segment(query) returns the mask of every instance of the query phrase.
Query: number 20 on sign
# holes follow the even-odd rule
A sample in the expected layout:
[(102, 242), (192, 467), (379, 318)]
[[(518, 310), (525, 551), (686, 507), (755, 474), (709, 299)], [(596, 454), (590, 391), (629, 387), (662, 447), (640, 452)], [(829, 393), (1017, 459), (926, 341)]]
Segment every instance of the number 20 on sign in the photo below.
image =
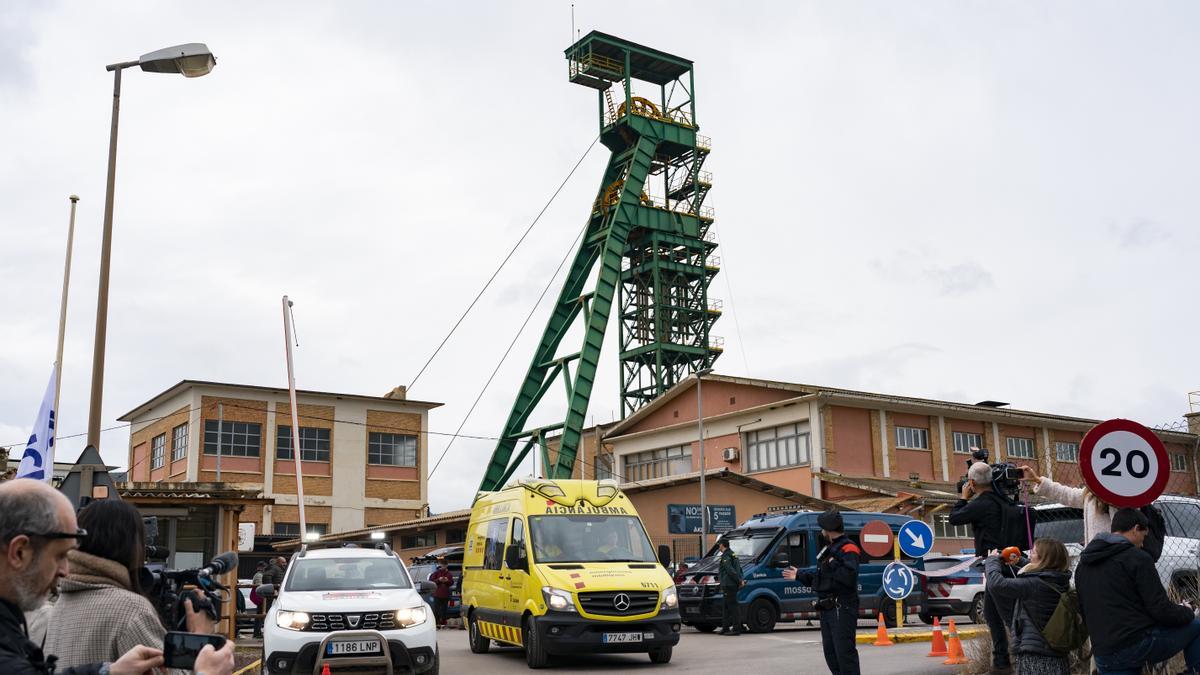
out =
[(1085, 435), (1080, 448), (1080, 464), (1085, 483), (1104, 502), (1119, 507), (1138, 507), (1151, 503), (1162, 494), (1169, 477), (1170, 468), (1166, 449), (1154, 432), (1138, 423), (1123, 419), (1113, 419), (1098, 424)]

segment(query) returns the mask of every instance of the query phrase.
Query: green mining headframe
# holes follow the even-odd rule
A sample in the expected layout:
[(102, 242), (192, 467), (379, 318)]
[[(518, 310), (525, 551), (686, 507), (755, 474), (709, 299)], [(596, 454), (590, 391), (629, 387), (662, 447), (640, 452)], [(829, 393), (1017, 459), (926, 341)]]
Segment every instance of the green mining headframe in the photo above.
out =
[[(623, 416), (632, 413), (692, 373), (711, 366), (721, 351), (720, 338), (710, 337), (710, 328), (720, 313), (719, 304), (709, 302), (708, 287), (719, 269), (715, 239), (709, 233), (714, 213), (703, 203), (711, 184), (711, 174), (701, 168), (710, 151), (710, 140), (697, 132), (692, 61), (594, 31), (567, 49), (569, 81), (598, 90), (601, 141), (612, 153), (592, 208), (589, 224), (480, 486), (483, 491), (502, 488), (535, 444), (546, 457), (546, 435), (560, 432), (558, 457), (548, 470), (549, 478), (571, 477), (608, 322), (616, 301), (619, 337)], [(567, 395), (567, 414), (562, 424), (526, 429), (531, 413), (561, 374)], [(583, 343), (577, 352), (559, 355), (560, 343), (579, 319), (583, 325)], [(585, 290), (599, 263), (590, 291)]]

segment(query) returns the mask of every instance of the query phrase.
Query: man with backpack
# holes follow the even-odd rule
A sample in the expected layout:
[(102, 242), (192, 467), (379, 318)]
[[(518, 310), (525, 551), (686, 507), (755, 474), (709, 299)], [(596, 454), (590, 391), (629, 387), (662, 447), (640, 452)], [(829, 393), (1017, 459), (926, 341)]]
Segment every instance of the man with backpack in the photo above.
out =
[(1112, 674), (1139, 673), (1144, 665), (1164, 661), (1183, 651), (1190, 674), (1200, 672), (1200, 621), (1190, 607), (1174, 603), (1168, 598), (1151, 557), (1141, 549), (1151, 525), (1145, 514), (1136, 509), (1122, 508), (1113, 515), (1110, 533), (1098, 534), (1082, 552), (1076, 572), (1076, 582), (1080, 607), (1090, 636), (1097, 668), (1102, 675)]
[[(968, 470), (968, 479), (962, 489), (961, 498), (952, 509), (948, 519), (951, 525), (973, 525), (975, 553), (981, 556), (992, 550), (1002, 550), (1010, 546), (1025, 548), (1028, 544), (1024, 515), (1020, 507), (995, 491), (993, 484), (993, 468), (984, 462), (974, 462)], [(1012, 673), (1007, 626), (1012, 624), (1013, 601), (996, 596), (987, 587), (984, 598), (984, 615), (992, 640), (992, 674)]]

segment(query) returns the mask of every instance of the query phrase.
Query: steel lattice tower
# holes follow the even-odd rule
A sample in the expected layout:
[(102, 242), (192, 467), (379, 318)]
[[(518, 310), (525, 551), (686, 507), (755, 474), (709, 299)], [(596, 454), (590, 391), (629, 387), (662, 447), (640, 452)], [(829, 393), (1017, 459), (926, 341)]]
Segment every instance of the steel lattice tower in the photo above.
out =
[[(720, 339), (709, 335), (711, 326), (720, 314), (719, 304), (709, 302), (708, 287), (719, 270), (715, 239), (709, 233), (714, 211), (703, 202), (711, 186), (711, 174), (702, 168), (711, 146), (709, 139), (697, 133), (693, 64), (689, 60), (593, 31), (566, 50), (570, 82), (597, 89), (601, 142), (612, 152), (582, 241), (479, 489), (500, 489), (535, 445), (544, 455), (546, 434), (561, 431), (558, 455), (548, 474), (553, 478), (571, 477), (608, 322), (615, 302), (618, 318), (623, 415), (630, 414), (697, 370), (710, 367), (722, 351)], [(567, 414), (563, 423), (526, 430), (531, 413), (561, 374), (567, 394)], [(558, 356), (560, 343), (579, 318), (583, 325), (583, 342), (578, 352)], [(638, 93), (652, 93), (657, 86), (657, 103)], [(596, 268), (593, 290), (584, 291)]]

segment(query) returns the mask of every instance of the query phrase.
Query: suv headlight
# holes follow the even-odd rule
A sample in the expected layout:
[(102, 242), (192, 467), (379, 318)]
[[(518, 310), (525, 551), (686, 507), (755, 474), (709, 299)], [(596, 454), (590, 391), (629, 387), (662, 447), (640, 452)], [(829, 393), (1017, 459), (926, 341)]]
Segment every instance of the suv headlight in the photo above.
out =
[(310, 618), (308, 613), (297, 611), (290, 611), (280, 610), (276, 616), (276, 623), (279, 627), (290, 630), (302, 630), (308, 625)]
[(546, 603), (551, 609), (559, 611), (575, 611), (575, 607), (573, 597), (570, 592), (548, 586), (544, 586), (542, 590)]
[(423, 623), (427, 618), (427, 605), (421, 605), (408, 608), (400, 609), (396, 611), (396, 623), (405, 628)]
[(672, 585), (665, 590), (662, 595), (662, 600), (660, 609), (667, 610), (676, 608), (678, 604), (678, 600), (676, 587)]

